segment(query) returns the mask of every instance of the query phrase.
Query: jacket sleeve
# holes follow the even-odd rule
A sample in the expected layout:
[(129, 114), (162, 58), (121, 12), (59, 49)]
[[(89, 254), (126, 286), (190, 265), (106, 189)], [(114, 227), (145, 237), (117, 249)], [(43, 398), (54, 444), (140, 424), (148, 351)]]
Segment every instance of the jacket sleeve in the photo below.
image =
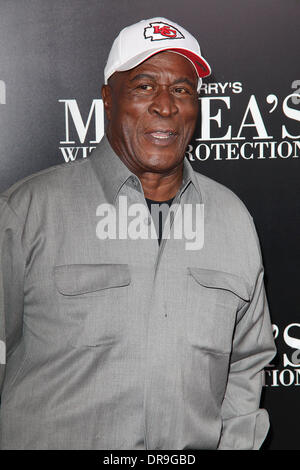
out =
[(9, 206), (5, 198), (0, 195), (0, 395), (2, 389), (4, 378), (7, 358), (14, 350), (17, 346), (22, 335), (23, 309), (23, 283), (25, 268), (25, 261), (22, 246), (22, 232), (21, 225), (15, 213)]
[(256, 256), (258, 250), (260, 265), (250, 300), (238, 313), (235, 331), (227, 385), (222, 407), (223, 430), (219, 445), (219, 450), (256, 450), (260, 448), (268, 432), (269, 426), (269, 419), (267, 411), (259, 408), (263, 379), (263, 368), (269, 363), (276, 353), (265, 290), (264, 285), (264, 274), (257, 235), (254, 228), (256, 243)]

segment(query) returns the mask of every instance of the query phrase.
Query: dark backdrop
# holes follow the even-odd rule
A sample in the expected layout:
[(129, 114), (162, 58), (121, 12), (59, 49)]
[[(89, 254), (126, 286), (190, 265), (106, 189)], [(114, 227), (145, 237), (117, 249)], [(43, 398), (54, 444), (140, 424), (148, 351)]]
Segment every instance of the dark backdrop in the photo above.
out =
[(299, 191), (300, 113), (299, 27), (300, 5), (299, 0), (184, 0), (150, 0), (0, 0), (0, 192), (27, 175), (50, 166), (77, 158), (86, 158), (103, 134), (102, 104), (100, 94), (106, 58), (113, 41), (120, 29), (143, 18), (163, 16), (182, 25), (198, 38), (204, 55), (212, 66), (213, 74), (204, 83), (200, 101), (202, 115), (187, 155), (195, 169), (228, 186), (243, 200), (254, 218), (261, 243), (266, 275), (266, 286), (278, 351), (276, 358), (266, 370), (263, 403), (270, 413), (271, 431), (263, 449), (300, 449), (298, 425), (299, 419), (300, 361), (298, 351), (300, 347), (299, 284)]

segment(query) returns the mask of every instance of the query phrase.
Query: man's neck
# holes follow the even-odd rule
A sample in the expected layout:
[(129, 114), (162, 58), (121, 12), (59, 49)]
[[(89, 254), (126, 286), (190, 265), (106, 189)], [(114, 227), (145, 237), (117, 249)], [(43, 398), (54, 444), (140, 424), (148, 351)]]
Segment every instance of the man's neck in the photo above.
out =
[(129, 169), (133, 173), (140, 179), (145, 197), (146, 198), (156, 201), (162, 201), (171, 199), (175, 196), (182, 183), (183, 171), (183, 161), (177, 167), (163, 173), (161, 172), (154, 172), (140, 168), (134, 168), (130, 163), (129, 159), (122, 157), (122, 152), (114, 143), (108, 130), (106, 134), (112, 148), (122, 161)]
[(182, 183), (183, 165), (174, 172), (170, 172), (169, 174), (165, 174), (148, 172), (144, 172), (138, 176), (141, 182), (143, 189), (145, 197), (152, 200), (157, 201), (165, 201), (175, 197), (176, 194)]

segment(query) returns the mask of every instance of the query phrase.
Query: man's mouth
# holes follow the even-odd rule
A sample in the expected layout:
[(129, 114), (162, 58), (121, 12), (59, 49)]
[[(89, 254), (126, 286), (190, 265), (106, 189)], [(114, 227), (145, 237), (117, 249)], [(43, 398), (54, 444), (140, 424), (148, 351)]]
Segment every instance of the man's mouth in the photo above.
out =
[(150, 133), (154, 138), (165, 139), (176, 134), (172, 131), (155, 131)]
[(159, 129), (160, 130), (153, 130), (146, 132), (145, 137), (149, 140), (157, 145), (168, 145), (172, 143), (173, 143), (177, 136), (178, 135), (176, 131), (172, 129), (163, 130)]

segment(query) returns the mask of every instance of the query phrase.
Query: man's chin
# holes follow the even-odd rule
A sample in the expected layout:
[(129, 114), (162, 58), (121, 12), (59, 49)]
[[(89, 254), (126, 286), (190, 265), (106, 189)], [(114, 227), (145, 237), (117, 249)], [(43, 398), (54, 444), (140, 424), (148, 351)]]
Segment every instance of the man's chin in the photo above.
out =
[(140, 161), (141, 165), (145, 170), (162, 173), (167, 172), (180, 165), (184, 157), (184, 153), (181, 158), (180, 156), (175, 157), (176, 153), (172, 151), (168, 152), (164, 151), (166, 152), (144, 153)]

